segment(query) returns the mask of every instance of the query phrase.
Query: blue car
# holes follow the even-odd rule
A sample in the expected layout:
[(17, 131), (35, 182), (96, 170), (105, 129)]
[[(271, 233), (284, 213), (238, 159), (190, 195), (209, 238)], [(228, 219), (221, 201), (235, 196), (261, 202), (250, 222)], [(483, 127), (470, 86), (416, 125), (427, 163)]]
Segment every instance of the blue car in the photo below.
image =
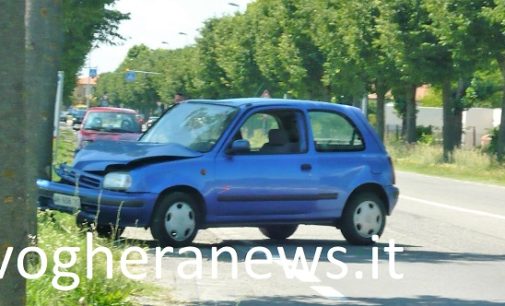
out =
[(137, 142), (93, 142), (79, 152), (71, 166), (61, 165), (57, 172), (62, 179), (58, 182), (38, 180), (39, 207), (76, 213), (79, 222), (94, 223), (99, 234), (110, 235), (113, 228), (136, 227), (150, 228), (153, 237), (163, 246), (181, 247), (191, 243), (199, 229), (212, 227), (241, 226), (258, 227), (265, 236), (278, 240), (286, 239), (295, 232), (299, 224), (326, 225), (339, 228), (348, 242), (354, 244), (372, 244), (372, 235), (382, 235), (387, 217), (391, 213), (397, 202), (399, 191), (395, 186), (395, 177), (392, 163), (382, 143), (359, 109), (353, 107), (322, 102), (252, 98), (224, 100), (191, 100), (171, 108)]

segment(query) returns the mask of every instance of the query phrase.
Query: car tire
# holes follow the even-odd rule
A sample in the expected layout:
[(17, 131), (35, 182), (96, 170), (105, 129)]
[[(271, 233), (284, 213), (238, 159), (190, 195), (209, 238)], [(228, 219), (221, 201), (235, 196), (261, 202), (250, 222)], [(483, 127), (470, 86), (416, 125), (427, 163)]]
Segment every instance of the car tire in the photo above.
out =
[(175, 192), (161, 198), (153, 214), (151, 225), (151, 231), (152, 235), (159, 243), (163, 247), (167, 246), (178, 247), (183, 247), (191, 244), (199, 229), (201, 217), (199, 208), (194, 198), (189, 194), (181, 192)]
[(262, 227), (259, 227), (260, 232), (267, 237), (274, 240), (284, 240), (293, 235), (296, 230), (298, 226), (298, 225), (294, 224), (296, 225), (274, 225)]
[(381, 236), (385, 227), (386, 221), (386, 217), (385, 206), (383, 202), (375, 193), (365, 192), (354, 196), (349, 200), (343, 211), (341, 221), (341, 231), (348, 243), (355, 245), (369, 245), (375, 242), (372, 238), (373, 235)]

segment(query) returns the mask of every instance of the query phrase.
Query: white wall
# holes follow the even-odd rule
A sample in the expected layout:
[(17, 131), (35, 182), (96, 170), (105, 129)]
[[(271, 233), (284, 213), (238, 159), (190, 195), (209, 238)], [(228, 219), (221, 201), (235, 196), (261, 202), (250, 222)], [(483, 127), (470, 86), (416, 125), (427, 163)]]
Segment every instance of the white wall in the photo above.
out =
[(463, 121), (463, 127), (464, 131), (463, 138), (463, 146), (470, 148), (480, 144), (482, 136), (487, 135), (494, 126), (494, 109), (482, 108), (471, 108), (464, 112)]
[[(499, 125), (501, 113), (501, 109), (471, 108), (463, 113), (463, 130), (464, 128), (463, 145), (466, 147), (471, 147), (475, 145), (480, 145), (480, 138), (484, 135), (489, 133), (489, 130)], [(443, 112), (442, 108), (432, 107), (418, 107), (417, 120), (417, 126), (432, 126), (441, 132), (443, 125)], [(386, 129), (390, 132), (394, 132), (396, 126), (401, 127), (401, 118), (398, 117), (394, 109), (393, 103), (387, 103), (385, 107), (385, 117)]]

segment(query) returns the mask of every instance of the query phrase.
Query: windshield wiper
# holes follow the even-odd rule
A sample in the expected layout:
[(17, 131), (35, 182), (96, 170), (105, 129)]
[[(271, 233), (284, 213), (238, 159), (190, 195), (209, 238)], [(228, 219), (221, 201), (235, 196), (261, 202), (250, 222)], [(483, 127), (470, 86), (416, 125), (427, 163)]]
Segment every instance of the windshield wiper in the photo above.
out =
[(108, 132), (112, 132), (127, 133), (136, 133), (136, 132), (131, 130), (119, 128), (110, 128), (105, 130)]
[(105, 128), (91, 127), (84, 127), (85, 130), (101, 131), (105, 130), (103, 129)]

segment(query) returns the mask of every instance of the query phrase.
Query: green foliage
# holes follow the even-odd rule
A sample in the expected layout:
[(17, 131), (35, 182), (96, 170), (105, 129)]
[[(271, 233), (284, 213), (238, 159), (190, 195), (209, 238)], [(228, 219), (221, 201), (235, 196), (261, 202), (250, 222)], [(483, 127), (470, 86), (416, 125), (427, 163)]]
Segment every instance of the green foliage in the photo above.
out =
[(418, 142), (425, 144), (434, 144), (433, 129), (434, 128), (430, 125), (431, 126), (417, 126), (416, 129), (416, 138)]
[(427, 93), (421, 100), (420, 103), (421, 106), (428, 107), (442, 107), (442, 93), (440, 89), (435, 87), (429, 87)]
[(471, 84), (467, 91), (465, 98), (466, 103), (476, 107), (483, 107), (498, 108), (501, 106), (502, 94), (502, 77), (496, 64), (494, 63), (485, 69), (479, 70), (474, 74)]
[(124, 39), (117, 33), (118, 27), (120, 22), (129, 18), (129, 14), (124, 14), (108, 7), (117, 0), (95, 0), (91, 1), (71, 0), (63, 0), (63, 6), (64, 44), (63, 48), (62, 69), (65, 73), (64, 93), (66, 97), (65, 102), (68, 106), (71, 102), (69, 99), (73, 92), (76, 82), (75, 76), (84, 64), (86, 55), (96, 43), (105, 43), (114, 44), (116, 40)]
[[(505, 13), (505, 4), (494, 0), (465, 1), (461, 0), (321, 0), (307, 1), (285, 0), (257, 0), (249, 5), (245, 13), (209, 19), (204, 25), (195, 45), (176, 50), (150, 50), (144, 46), (135, 46), (117, 71), (103, 76), (98, 85), (98, 96), (107, 92), (114, 101), (145, 112), (153, 109), (157, 100), (170, 104), (174, 93), (181, 91), (194, 98), (220, 98), (258, 96), (264, 89), (268, 89), (273, 97), (287, 96), (358, 105), (365, 93), (374, 92), (381, 97), (391, 89), (394, 96), (395, 109), (404, 119), (404, 133), (408, 141), (415, 141), (413, 88), (421, 84), (433, 84), (432, 91), (420, 102), (425, 106), (441, 106), (443, 97), (445, 107), (451, 110), (446, 116), (445, 139), (459, 138), (459, 127), (453, 121), (458, 119), (463, 109), (473, 106), (499, 106), (505, 80), (499, 70), (505, 71), (505, 26), (502, 18)], [(123, 74), (126, 69), (134, 69), (161, 72), (160, 76), (144, 76), (131, 83), (125, 83)], [(377, 111), (375, 120), (382, 125), (384, 113)], [(452, 142), (447, 140), (447, 151)]]
[[(38, 212), (38, 245), (46, 254), (48, 258), (48, 271), (40, 279), (27, 281), (27, 305), (80, 305), (133, 305), (131, 297), (141, 292), (143, 285), (124, 278), (118, 269), (114, 272), (112, 281), (105, 278), (105, 256), (95, 256), (93, 269), (94, 276), (90, 281), (86, 276), (86, 243), (84, 233), (79, 231), (75, 223), (75, 217), (66, 214), (54, 212)], [(77, 262), (73, 267), (64, 270), (78, 275), (80, 282), (79, 286), (74, 290), (68, 291), (59, 291), (52, 286), (54, 262), (52, 256), (56, 250), (62, 246), (69, 247), (80, 247)], [(114, 260), (119, 260), (122, 248), (114, 245), (106, 240), (94, 237), (94, 249), (99, 245), (108, 247), (113, 253)], [(35, 261), (30, 261), (29, 271), (38, 271), (39, 264)], [(70, 285), (72, 280), (64, 276), (59, 282), (60, 284)], [(68, 262), (69, 258), (64, 258), (61, 262)], [(119, 267), (116, 261), (115, 267)]]
[(488, 146), (483, 148), (484, 152), (485, 152), (492, 156), (495, 156), (497, 153), (498, 139), (499, 127), (495, 127), (497, 128), (493, 128), (490, 133), (491, 140), (489, 145)]
[[(48, 270), (40, 279), (27, 281), (27, 305), (34, 305), (131, 305), (135, 304), (132, 298), (146, 292), (150, 289), (146, 285), (129, 280), (123, 276), (119, 270), (114, 271), (114, 278), (110, 280), (105, 278), (105, 256), (98, 256), (94, 257), (94, 277), (89, 281), (86, 276), (86, 249), (85, 232), (80, 230), (75, 223), (75, 216), (52, 211), (38, 212), (38, 245), (46, 254), (48, 258)], [(77, 262), (73, 267), (64, 270), (77, 274), (81, 284), (73, 291), (58, 291), (52, 285), (54, 264), (52, 256), (59, 247), (81, 247)], [(71, 130), (62, 129), (58, 142), (57, 155), (56, 159), (57, 163), (68, 162), (72, 161), (75, 148), (75, 137)], [(94, 249), (99, 245), (107, 247), (112, 251), (114, 260), (113, 266), (117, 267), (121, 253), (127, 245), (122, 246), (105, 239), (99, 238), (94, 235)], [(31, 261), (29, 268), (32, 272), (39, 268), (37, 261)], [(69, 285), (71, 280), (67, 278), (62, 278), (59, 283)], [(68, 262), (68, 257), (61, 262)]]

